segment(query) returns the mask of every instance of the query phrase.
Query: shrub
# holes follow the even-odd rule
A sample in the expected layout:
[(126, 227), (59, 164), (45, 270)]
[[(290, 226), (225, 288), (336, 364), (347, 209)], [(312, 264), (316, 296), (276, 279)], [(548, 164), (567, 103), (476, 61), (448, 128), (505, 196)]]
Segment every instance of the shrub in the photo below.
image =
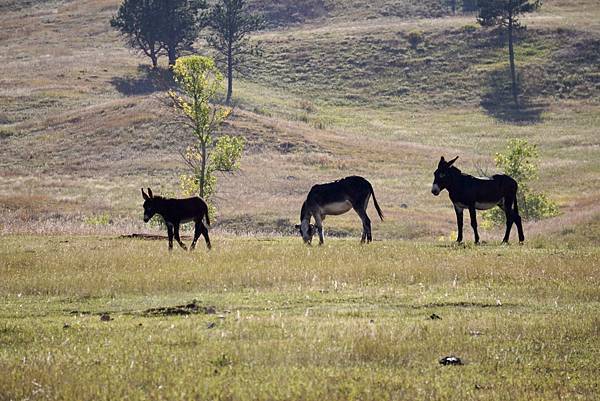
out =
[(418, 30), (415, 30), (410, 32), (409, 31), (407, 39), (412, 49), (417, 49), (418, 45), (424, 41), (424, 37), (423, 32), (422, 32)]
[[(504, 173), (515, 179), (519, 185), (517, 200), (521, 217), (525, 220), (537, 220), (555, 216), (559, 214), (559, 209), (555, 202), (548, 198), (546, 194), (532, 192), (528, 184), (538, 178), (538, 169), (537, 162), (539, 158), (539, 154), (536, 145), (529, 144), (526, 140), (513, 139), (508, 142), (508, 145), (504, 153), (496, 153), (495, 158), (496, 166), (502, 169)], [(505, 214), (500, 208), (494, 208), (483, 213), (483, 221), (484, 225), (498, 225), (504, 223), (505, 219)]]

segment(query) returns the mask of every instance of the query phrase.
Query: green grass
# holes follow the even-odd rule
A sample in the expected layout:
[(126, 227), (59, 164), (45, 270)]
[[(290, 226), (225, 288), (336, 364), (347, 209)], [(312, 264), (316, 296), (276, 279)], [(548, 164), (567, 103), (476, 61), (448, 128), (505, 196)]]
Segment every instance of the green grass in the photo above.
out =
[[(595, 399), (598, 395), (597, 382), (599, 338), (600, 276), (597, 269), (600, 253), (595, 246), (566, 247), (548, 241), (532, 246), (452, 246), (446, 242), (433, 243), (377, 242), (365, 247), (348, 240), (329, 240), (324, 247), (305, 247), (298, 238), (270, 240), (214, 238), (215, 249), (209, 253), (201, 247), (193, 254), (176, 249), (169, 256), (165, 243), (97, 237), (42, 237), (8, 236), (0, 244), (0, 300), (0, 392), (2, 399), (43, 398), (52, 399), (334, 399), (473, 399), (500, 400), (523, 399)], [(185, 304), (195, 299), (202, 306), (215, 306), (216, 313), (173, 316), (149, 316), (143, 312), (150, 308)], [(436, 360), (449, 354), (460, 356), (467, 365), (442, 368)], [(113, 320), (101, 321), (100, 314), (108, 313)], [(433, 312), (443, 320), (428, 319)]]

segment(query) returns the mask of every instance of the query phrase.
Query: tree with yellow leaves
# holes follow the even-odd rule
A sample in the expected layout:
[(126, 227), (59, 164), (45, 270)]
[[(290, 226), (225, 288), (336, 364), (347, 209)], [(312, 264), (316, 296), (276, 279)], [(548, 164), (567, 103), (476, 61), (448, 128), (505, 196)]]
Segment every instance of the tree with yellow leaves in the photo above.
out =
[(216, 172), (230, 173), (239, 169), (239, 163), (243, 150), (245, 140), (241, 137), (222, 135), (217, 137), (218, 129), (223, 122), (231, 115), (231, 108), (217, 105), (211, 102), (221, 87), (223, 81), (223, 77), (216, 67), (214, 62), (211, 58), (199, 56), (188, 56), (177, 59), (172, 71), (177, 88), (168, 92), (173, 101), (176, 109), (183, 118), (184, 124), (194, 134), (194, 143), (188, 146), (181, 155), (191, 171), (180, 176), (181, 189), (189, 195), (198, 195), (206, 200), (213, 213), (215, 208), (210, 199), (216, 190)]

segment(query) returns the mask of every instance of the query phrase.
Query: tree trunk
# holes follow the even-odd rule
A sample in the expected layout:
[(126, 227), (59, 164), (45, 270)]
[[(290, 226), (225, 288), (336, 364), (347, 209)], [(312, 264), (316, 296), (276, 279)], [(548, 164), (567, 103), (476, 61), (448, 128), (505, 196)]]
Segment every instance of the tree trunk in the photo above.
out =
[(158, 68), (157, 56), (155, 52), (151, 53), (150, 57), (152, 61), (153, 68), (156, 69)]
[(456, 0), (451, 0), (451, 4), (452, 14), (456, 14)]
[(176, 50), (174, 46), (169, 46), (168, 49), (169, 66), (174, 66), (176, 62), (177, 57), (176, 52)]
[(227, 74), (228, 84), (227, 91), (226, 104), (229, 105), (231, 101), (232, 93), (233, 68), (232, 42), (229, 42), (227, 52)]
[(202, 152), (201, 169), (199, 183), (199, 196), (204, 199), (205, 194), (206, 170), (206, 156), (207, 152), (206, 148), (206, 144), (202, 140), (201, 145), (201, 154)]
[(509, 55), (511, 75), (512, 85), (512, 93), (514, 102), (517, 107), (519, 106), (518, 101), (518, 93), (516, 72), (514, 51), (513, 38), (513, 22), (512, 13), (509, 16), (508, 30), (509, 48)]

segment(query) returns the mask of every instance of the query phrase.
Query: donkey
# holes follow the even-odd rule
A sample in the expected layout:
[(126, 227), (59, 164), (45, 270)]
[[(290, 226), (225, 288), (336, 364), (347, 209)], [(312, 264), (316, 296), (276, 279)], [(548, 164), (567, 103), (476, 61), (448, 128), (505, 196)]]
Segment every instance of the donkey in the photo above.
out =
[(204, 235), (207, 247), (210, 249), (211, 245), (207, 226), (202, 222), (205, 216), (206, 222), (210, 226), (208, 207), (204, 200), (199, 197), (195, 197), (184, 199), (176, 199), (164, 198), (160, 196), (154, 196), (149, 187), (147, 195), (142, 188), (144, 215), (144, 222), (148, 222), (155, 214), (162, 216), (167, 227), (169, 246), (169, 251), (173, 250), (173, 237), (184, 250), (188, 250), (186, 246), (181, 240), (179, 234), (180, 224), (195, 221), (195, 227), (194, 238), (190, 248), (193, 250), (200, 235)]
[(478, 178), (463, 173), (453, 165), (459, 156), (447, 162), (442, 155), (437, 169), (434, 173), (434, 179), (431, 191), (433, 195), (438, 196), (443, 189), (447, 189), (455, 210), (457, 218), (458, 232), (457, 242), (462, 242), (463, 236), (463, 209), (469, 209), (471, 224), (474, 232), (475, 244), (479, 244), (479, 235), (477, 229), (476, 210), (486, 210), (498, 206), (506, 213), (506, 232), (502, 243), (508, 243), (512, 224), (516, 223), (520, 244), (524, 241), (522, 221), (518, 211), (517, 197), (518, 183), (508, 175), (501, 174), (486, 178)]
[[(353, 208), (362, 220), (363, 228), (361, 243), (372, 241), (371, 222), (366, 212), (369, 200), (372, 195), (379, 218), (383, 221), (383, 214), (376, 200), (372, 185), (364, 178), (357, 176), (351, 176), (329, 183), (316, 185), (311, 188), (306, 200), (302, 205), (300, 218), (301, 224), (296, 226), (306, 244), (311, 244), (316, 229), (318, 233), (320, 246), (324, 243), (322, 222), (327, 215), (341, 215)], [(315, 225), (309, 224), (312, 216), (315, 221)]]

